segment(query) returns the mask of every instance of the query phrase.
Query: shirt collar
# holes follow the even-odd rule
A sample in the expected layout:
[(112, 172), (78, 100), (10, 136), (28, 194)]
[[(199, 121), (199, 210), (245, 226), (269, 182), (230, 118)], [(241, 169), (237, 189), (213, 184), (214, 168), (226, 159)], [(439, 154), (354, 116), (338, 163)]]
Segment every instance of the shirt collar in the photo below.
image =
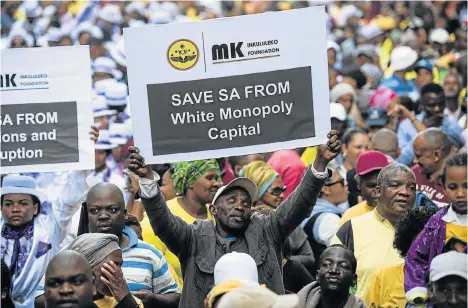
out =
[(371, 212), (374, 213), (375, 217), (379, 222), (388, 227), (394, 230), (394, 228), (392, 224), (386, 219), (378, 213), (377, 208), (377, 207)]
[(453, 209), (451, 205), (450, 205), (447, 212), (442, 218), (443, 221), (447, 223), (453, 223), (463, 225), (467, 225), (467, 215), (461, 215), (456, 213)]
[(129, 243), (128, 247), (122, 249), (122, 252), (125, 252), (135, 247), (138, 243), (138, 238), (135, 232), (130, 228), (131, 227), (125, 226), (123, 230), (123, 234), (127, 235), (129, 238)]

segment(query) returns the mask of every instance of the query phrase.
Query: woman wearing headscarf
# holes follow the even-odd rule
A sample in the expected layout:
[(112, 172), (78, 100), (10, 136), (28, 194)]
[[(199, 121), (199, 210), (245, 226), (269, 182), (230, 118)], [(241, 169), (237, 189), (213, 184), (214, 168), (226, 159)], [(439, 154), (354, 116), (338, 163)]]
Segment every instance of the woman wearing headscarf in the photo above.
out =
[(144, 307), (142, 301), (131, 295), (121, 268), (123, 261), (122, 252), (119, 246), (119, 240), (117, 236), (112, 234), (94, 233), (89, 233), (78, 236), (71, 244), (68, 249), (82, 254), (87, 259), (94, 274), (97, 293), (94, 299), (94, 304), (99, 308), (105, 308), (122, 307), (133, 308)]
[[(255, 200), (253, 210), (266, 215), (271, 211), (277, 208), (283, 201), (286, 188), (283, 184), (282, 180), (278, 173), (263, 161), (256, 161), (244, 166), (240, 172), (239, 176), (249, 178), (258, 186), (258, 194), (256, 202)], [(286, 258), (284, 266), (290, 268), (291, 264), (297, 262), (303, 265), (308, 273), (313, 270), (315, 261), (314, 256), (306, 235), (302, 228), (298, 227), (290, 236), (284, 247), (283, 252)], [(284, 277), (285, 287), (288, 291), (295, 292), (295, 287), (298, 283), (289, 283), (288, 275), (293, 273), (285, 273)], [(308, 282), (299, 287), (297, 291), (310, 282)], [(298, 275), (293, 275), (297, 278)], [(294, 279), (289, 280), (293, 281)]]
[[(212, 219), (208, 208), (221, 184), (221, 179), (219, 166), (215, 159), (200, 160), (176, 163), (173, 167), (172, 182), (178, 197), (167, 202), (167, 205), (172, 214), (179, 217), (187, 223), (190, 224), (194, 223), (196, 219)], [(170, 251), (154, 233), (146, 214), (141, 223), (144, 240), (163, 253), (170, 266), (171, 272), (177, 283), (181, 290), (183, 285), (183, 280), (180, 262), (177, 257)]]
[(348, 127), (357, 127), (364, 128), (365, 124), (360, 114), (359, 110), (357, 106), (357, 95), (353, 87), (346, 83), (342, 82), (333, 87), (330, 93), (330, 97), (331, 101), (342, 104), (345, 108), (348, 115)]

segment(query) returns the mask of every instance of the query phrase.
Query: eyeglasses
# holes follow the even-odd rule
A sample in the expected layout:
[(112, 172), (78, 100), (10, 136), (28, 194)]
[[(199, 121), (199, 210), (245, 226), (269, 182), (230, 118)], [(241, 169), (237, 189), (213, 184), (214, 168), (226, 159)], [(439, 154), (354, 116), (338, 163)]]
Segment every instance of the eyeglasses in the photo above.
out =
[(340, 185), (344, 186), (345, 180), (346, 179), (342, 178), (340, 180), (333, 182), (325, 184), (323, 185), (328, 187), (331, 186), (338, 184), (342, 184)]
[(279, 196), (284, 193), (285, 193), (285, 192), (287, 188), (288, 187), (285, 186), (281, 187), (275, 187), (271, 188), (271, 190), (267, 192), (270, 193), (270, 194), (275, 196)]

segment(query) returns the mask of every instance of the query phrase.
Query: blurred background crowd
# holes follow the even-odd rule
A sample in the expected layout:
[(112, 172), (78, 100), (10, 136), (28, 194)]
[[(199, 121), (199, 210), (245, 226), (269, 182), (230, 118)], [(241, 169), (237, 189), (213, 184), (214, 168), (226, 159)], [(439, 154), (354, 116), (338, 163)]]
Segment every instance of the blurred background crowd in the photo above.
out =
[[(125, 48), (123, 29), (127, 27), (140, 27), (287, 10), (322, 5), (326, 6), (328, 35), (327, 48), (328, 71), (331, 125), (337, 132), (342, 144), (342, 152), (330, 165), (334, 174), (326, 183), (312, 214), (291, 237), (283, 252), (291, 270), (284, 270), (284, 283), (287, 290), (295, 293), (314, 279), (320, 255), (328, 245), (335, 243), (345, 244), (340, 231), (347, 221), (373, 210), (379, 202), (376, 190), (378, 173), (394, 161), (410, 167), (416, 179), (417, 190), (415, 205), (438, 209), (457, 202), (440, 177), (446, 176), (447, 166), (466, 166), (467, 110), (467, 37), (468, 15), (466, 1), (231, 1), (32, 1), (1, 1), (1, 49), (89, 45), (92, 64), (93, 96), (92, 100), (94, 121), (101, 132), (95, 146), (96, 156), (95, 169), (87, 179), (90, 186), (104, 182), (115, 184), (124, 194), (127, 214), (125, 222), (139, 237), (155, 247), (166, 257), (172, 274), (179, 287), (183, 287), (182, 270), (179, 261), (154, 234), (143, 206), (134, 196), (138, 189), (138, 177), (125, 169), (125, 161), (133, 144), (132, 119), (128, 93)], [(266, 214), (278, 206), (298, 185), (306, 168), (317, 158), (317, 147), (305, 148), (214, 159), (208, 163), (199, 161), (151, 166), (162, 177), (159, 183), (172, 213), (190, 224), (198, 218), (211, 218), (205, 207), (213, 201), (212, 191), (240, 176), (251, 178), (260, 189), (254, 210)], [(401, 265), (416, 234), (405, 244), (402, 234), (411, 234), (404, 227), (424, 219), (421, 229), (432, 214), (416, 213), (406, 221), (389, 235), (377, 228), (375, 236), (388, 237), (389, 249), (395, 252), (392, 258), (383, 262), (363, 260), (358, 247), (354, 246), (361, 281), (354, 293), (364, 298), (368, 307), (403, 307), (406, 302), (402, 280), (398, 286), (388, 277), (403, 277), (403, 268), (398, 268), (396, 276), (385, 276), (389, 285), (397, 290), (396, 305), (384, 306), (390, 295), (384, 292), (385, 286), (376, 291), (376, 281), (369, 277), (385, 266)], [(38, 191), (43, 195), (41, 211), (46, 214), (64, 189), (67, 172), (27, 174), (35, 179)], [(69, 243), (77, 234), (80, 215), (78, 210), (69, 233)], [(314, 40), (314, 28), (295, 29), (307, 39)], [(456, 236), (466, 242), (466, 184), (465, 180), (464, 234)], [(306, 271), (294, 270), (294, 262), (298, 262)]]

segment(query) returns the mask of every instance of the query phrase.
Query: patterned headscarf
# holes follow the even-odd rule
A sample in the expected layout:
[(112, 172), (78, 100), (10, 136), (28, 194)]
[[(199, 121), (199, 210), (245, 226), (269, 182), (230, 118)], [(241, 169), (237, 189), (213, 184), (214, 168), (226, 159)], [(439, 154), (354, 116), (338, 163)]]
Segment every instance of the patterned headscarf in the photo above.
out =
[(208, 171), (213, 169), (217, 171), (218, 175), (218, 181), (221, 182), (219, 165), (215, 159), (211, 159), (207, 160), (200, 160), (184, 162), (174, 163), (174, 172), (172, 176), (173, 183), (175, 190), (178, 195), (182, 195), (185, 193), (186, 189), (193, 185), (194, 183)]
[(243, 167), (240, 173), (240, 176), (249, 178), (257, 185), (258, 189), (258, 198), (259, 200), (262, 196), (268, 189), (273, 182), (278, 176), (278, 173), (263, 161), (254, 161)]

